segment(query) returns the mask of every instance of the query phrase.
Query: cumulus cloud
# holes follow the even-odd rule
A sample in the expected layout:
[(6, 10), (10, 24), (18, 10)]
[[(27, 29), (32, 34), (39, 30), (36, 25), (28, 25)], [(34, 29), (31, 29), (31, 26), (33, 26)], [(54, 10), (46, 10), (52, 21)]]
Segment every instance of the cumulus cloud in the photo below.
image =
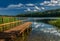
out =
[(51, 3), (58, 3), (58, 0), (51, 0)]
[(44, 10), (46, 8), (42, 7), (40, 8)]
[(28, 3), (30, 4), (26, 4), (26, 6), (34, 6), (34, 4)]
[[(38, 3), (36, 4), (31, 3), (23, 4), (22, 3), (16, 4), (11, 4), (9, 5), (5, 8), (0, 8), (0, 10), (4, 10), (15, 9), (24, 9), (22, 8), (27, 9), (22, 11), (39, 11), (47, 9), (47, 7), (51, 6), (55, 7), (53, 6), (60, 6), (60, 1), (54, 1), (50, 0), (52, 1), (45, 1), (39, 4)], [(46, 6), (46, 8), (44, 7), (42, 6)]]
[[(29, 11), (30, 12), (35, 12), (39, 11), (40, 10), (40, 8), (34, 7), (34, 9), (28, 8), (27, 7), (25, 11), (24, 9), (25, 12)], [(39, 9), (39, 10), (38, 10), (38, 9)]]
[(34, 10), (32, 11), (37, 12), (39, 10)]
[(30, 8), (27, 8), (27, 11), (31, 11)]
[[(32, 11), (30, 9), (35, 7), (30, 7), (36, 5), (34, 4), (30, 4), (32, 3), (28, 4), (30, 3), (26, 4), (18, 3), (20, 4), (11, 4), (9, 5), (5, 8), (0, 8), (0, 10), (4, 10), (8, 9), (6, 10), (13, 9), (23, 9), (23, 8), (28, 9), (25, 11)], [(28, 7), (29, 8), (27, 8), (27, 7)]]
[(12, 4), (7, 7), (9, 8), (17, 8), (22, 6), (24, 5), (20, 3), (16, 5)]
[(56, 4), (53, 4), (51, 3), (46, 6), (56, 6)]
[(26, 8), (28, 9), (23, 11), (31, 11), (31, 9), (30, 8)]
[(50, 3), (50, 1), (45, 1), (41, 3), (39, 4), (41, 5), (46, 5)]
[(18, 4), (11, 4), (9, 5), (5, 8), (0, 8), (3, 9), (16, 9), (27, 8), (28, 6), (28, 8), (32, 6), (34, 6), (36, 5), (31, 3), (25, 4), (20, 3)]
[(37, 6), (34, 7), (38, 10), (42, 10)]
[(44, 4), (50, 3), (50, 1), (44, 1)]
[(60, 6), (60, 1), (58, 0), (52, 0), (50, 1), (45, 1), (41, 3), (40, 4), (40, 5), (49, 6)]

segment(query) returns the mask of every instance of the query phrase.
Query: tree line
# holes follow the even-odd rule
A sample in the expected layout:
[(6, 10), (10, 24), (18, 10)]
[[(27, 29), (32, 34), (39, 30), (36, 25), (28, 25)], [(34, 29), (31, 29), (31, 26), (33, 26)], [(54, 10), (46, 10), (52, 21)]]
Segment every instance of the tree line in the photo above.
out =
[(56, 9), (54, 10), (50, 10), (42, 12), (28, 12), (24, 14), (19, 14), (15, 16), (22, 17), (60, 17), (60, 9)]

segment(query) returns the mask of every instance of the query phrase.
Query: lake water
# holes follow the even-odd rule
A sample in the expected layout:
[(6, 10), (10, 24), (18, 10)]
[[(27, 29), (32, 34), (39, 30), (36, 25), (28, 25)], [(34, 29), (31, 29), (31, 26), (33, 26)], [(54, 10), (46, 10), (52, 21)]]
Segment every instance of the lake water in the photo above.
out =
[[(32, 22), (32, 31), (29, 35), (27, 39), (27, 41), (60, 41), (60, 30), (59, 30), (54, 26), (43, 22), (42, 20), (46, 19), (44, 18), (45, 19), (37, 18), (28, 18), (22, 21), (26, 21), (24, 22), (28, 21)], [(47, 20), (49, 19), (48, 17)], [(56, 17), (55, 19), (57, 19)], [(50, 17), (50, 19), (51, 19), (51, 18)], [(54, 19), (54, 18), (53, 17), (53, 19)], [(37, 22), (37, 20), (38, 20), (38, 21)]]
[(57, 29), (53, 26), (48, 24), (43, 23), (39, 22), (41, 23), (35, 22), (34, 21), (32, 27), (33, 25), (32, 30), (32, 31), (28, 39), (28, 41), (60, 41), (60, 34)]

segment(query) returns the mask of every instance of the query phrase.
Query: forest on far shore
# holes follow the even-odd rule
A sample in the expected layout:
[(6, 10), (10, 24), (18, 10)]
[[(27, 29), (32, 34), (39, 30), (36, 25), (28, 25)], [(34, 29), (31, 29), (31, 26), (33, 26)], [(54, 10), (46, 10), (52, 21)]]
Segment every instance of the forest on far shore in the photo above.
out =
[(23, 14), (19, 14), (15, 16), (22, 17), (60, 17), (60, 9), (56, 9), (54, 10), (49, 10), (42, 12), (27, 12)]

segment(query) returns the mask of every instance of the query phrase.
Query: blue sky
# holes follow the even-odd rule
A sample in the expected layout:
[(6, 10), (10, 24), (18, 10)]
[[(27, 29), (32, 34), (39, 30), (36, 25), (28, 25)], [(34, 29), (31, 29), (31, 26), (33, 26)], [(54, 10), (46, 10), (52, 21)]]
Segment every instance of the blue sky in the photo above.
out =
[[(0, 0), (0, 15), (17, 15), (17, 14), (29, 11), (32, 12), (32, 11), (36, 12), (37, 11), (48, 10), (53, 9), (60, 8), (60, 4), (59, 0), (55, 1), (47, 0)], [(53, 3), (53, 4), (52, 5), (52, 3)]]

